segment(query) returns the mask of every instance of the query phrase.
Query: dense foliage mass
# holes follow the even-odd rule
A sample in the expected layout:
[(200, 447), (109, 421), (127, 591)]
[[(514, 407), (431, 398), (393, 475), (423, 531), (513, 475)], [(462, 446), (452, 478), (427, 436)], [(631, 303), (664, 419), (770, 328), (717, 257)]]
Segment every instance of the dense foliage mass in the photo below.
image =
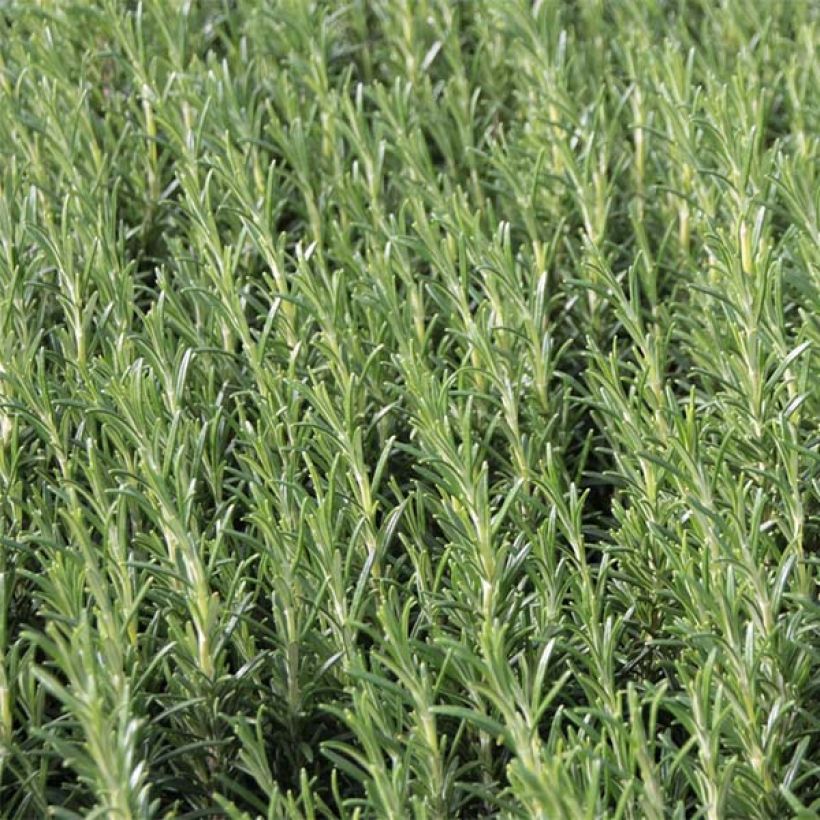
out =
[(6, 0), (0, 6), (0, 804), (2, 817), (334, 817), (751, 818), (816, 817), (820, 804), (820, 504), (820, 229), (818, 9), (810, 0), (348, 0), (99, 0)]

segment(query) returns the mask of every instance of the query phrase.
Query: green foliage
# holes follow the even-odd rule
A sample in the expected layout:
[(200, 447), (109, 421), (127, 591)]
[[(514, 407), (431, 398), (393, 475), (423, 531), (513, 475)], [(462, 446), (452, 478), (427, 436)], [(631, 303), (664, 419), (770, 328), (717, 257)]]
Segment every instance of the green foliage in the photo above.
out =
[(105, 0), (10, 0), (0, 4), (0, 807), (3, 817), (447, 818), (451, 817), (814, 818), (820, 809), (820, 607), (817, 602), (820, 535), (820, 231), (818, 10), (809, 0), (623, 0), (349, 0)]

